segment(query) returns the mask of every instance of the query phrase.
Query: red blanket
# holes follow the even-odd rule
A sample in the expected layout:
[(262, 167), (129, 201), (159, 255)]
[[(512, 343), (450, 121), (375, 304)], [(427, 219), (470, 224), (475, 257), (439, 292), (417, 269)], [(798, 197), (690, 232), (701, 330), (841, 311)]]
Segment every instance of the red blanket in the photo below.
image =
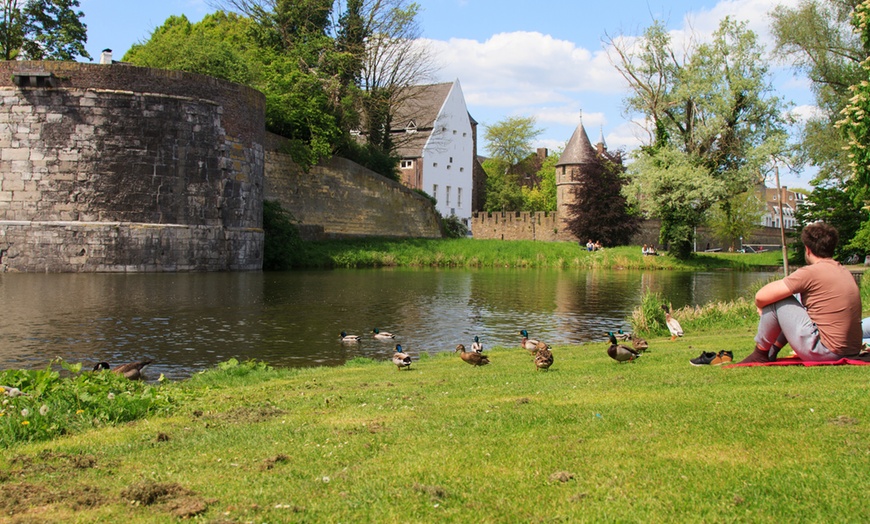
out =
[(792, 355), (769, 362), (755, 362), (742, 364), (740, 363), (735, 363), (723, 366), (728, 368), (737, 367), (772, 366), (802, 365), (807, 366), (836, 365), (870, 365), (870, 360), (861, 360), (869, 358), (866, 356), (851, 358), (844, 358), (834, 361), (804, 361), (796, 355)]

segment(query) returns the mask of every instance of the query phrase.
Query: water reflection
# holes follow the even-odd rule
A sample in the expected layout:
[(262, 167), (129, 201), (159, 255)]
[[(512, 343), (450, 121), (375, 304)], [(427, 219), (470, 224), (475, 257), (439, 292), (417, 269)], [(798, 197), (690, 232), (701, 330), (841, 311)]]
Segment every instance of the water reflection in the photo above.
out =
[[(373, 327), (396, 333), (409, 353), (451, 351), (457, 342), (467, 343), (478, 334), (487, 347), (518, 344), (518, 330), (526, 328), (532, 336), (557, 345), (602, 339), (603, 331), (629, 327), (626, 319), (639, 303), (644, 290), (661, 292), (676, 308), (743, 296), (758, 280), (769, 278), (770, 273), (589, 271), (571, 270), (390, 270), (303, 271), (278, 273), (145, 274), (0, 274), (0, 299), (5, 306), (0, 323), (0, 369), (44, 367), (52, 357), (88, 364), (103, 360), (116, 364), (150, 357), (156, 364), (146, 369), (150, 377), (182, 378), (232, 357), (261, 359), (278, 366), (336, 365), (356, 356), (387, 358), (393, 345), (370, 338)], [(341, 330), (364, 336), (361, 345), (349, 345), (338, 342)]]

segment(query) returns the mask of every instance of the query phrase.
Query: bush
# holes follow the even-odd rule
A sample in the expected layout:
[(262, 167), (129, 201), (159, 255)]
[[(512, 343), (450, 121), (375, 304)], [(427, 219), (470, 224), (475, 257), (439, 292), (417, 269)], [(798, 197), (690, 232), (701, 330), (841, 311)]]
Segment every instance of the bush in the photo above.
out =
[(285, 270), (297, 265), (300, 261), (302, 240), (291, 213), (283, 209), (277, 201), (265, 200), (263, 206), (264, 250), (263, 270)]
[(442, 218), (441, 223), (441, 228), (442, 236), (446, 238), (464, 238), (468, 232), (468, 228), (456, 215), (452, 215), (446, 218)]

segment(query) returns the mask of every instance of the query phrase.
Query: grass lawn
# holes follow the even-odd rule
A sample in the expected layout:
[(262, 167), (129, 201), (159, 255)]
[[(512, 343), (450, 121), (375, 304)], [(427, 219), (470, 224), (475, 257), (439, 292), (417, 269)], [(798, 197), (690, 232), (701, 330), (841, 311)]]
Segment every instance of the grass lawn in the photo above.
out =
[(170, 522), (193, 516), (205, 522), (868, 522), (870, 506), (864, 499), (870, 485), (870, 414), (867, 366), (737, 368), (693, 367), (687, 362), (704, 350), (732, 349), (737, 360), (751, 351), (754, 328), (745, 326), (691, 333), (678, 340), (650, 339), (650, 350), (635, 363), (618, 364), (606, 356), (606, 343), (554, 347), (555, 362), (549, 372), (536, 371), (529, 354), (517, 347), (488, 350), (492, 364), (476, 369), (450, 353), (416, 355), (410, 370), (399, 371), (390, 362), (353, 361), (342, 367), (283, 370), (250, 370), (242, 366), (204, 373), (184, 382), (158, 388), (177, 406), (171, 414), (4, 449), (0, 461), (0, 522)]

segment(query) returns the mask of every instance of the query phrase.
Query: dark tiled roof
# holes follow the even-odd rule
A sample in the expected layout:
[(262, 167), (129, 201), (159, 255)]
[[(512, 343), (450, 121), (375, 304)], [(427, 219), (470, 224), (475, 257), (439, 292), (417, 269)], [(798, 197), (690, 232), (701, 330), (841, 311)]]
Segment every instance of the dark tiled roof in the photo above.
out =
[(591, 163), (598, 163), (597, 152), (593, 147), (589, 139), (582, 122), (575, 130), (558, 161), (555, 166), (566, 165), (573, 165)]
[[(410, 86), (404, 89), (399, 96), (400, 100), (393, 114), (392, 123), (393, 142), (400, 157), (407, 158), (419, 157), (424, 146), (432, 133), (435, 121), (442, 107), (454, 84), (452, 81), (445, 83)], [(416, 127), (416, 131), (412, 133), (405, 133), (411, 123)]]

